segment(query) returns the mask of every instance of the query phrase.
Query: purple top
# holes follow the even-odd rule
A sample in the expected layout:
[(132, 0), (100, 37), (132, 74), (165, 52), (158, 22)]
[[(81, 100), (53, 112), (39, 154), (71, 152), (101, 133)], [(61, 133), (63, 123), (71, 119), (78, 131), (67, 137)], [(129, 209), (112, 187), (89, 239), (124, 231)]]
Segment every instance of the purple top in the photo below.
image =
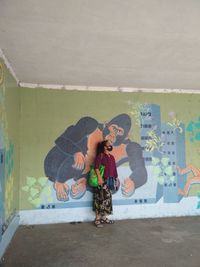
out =
[(109, 177), (113, 177), (117, 178), (118, 177), (116, 165), (114, 156), (113, 156), (110, 154), (108, 155), (104, 153), (101, 153), (97, 155), (95, 162), (95, 169), (98, 169), (101, 164), (105, 166), (104, 174), (104, 178), (107, 179)]

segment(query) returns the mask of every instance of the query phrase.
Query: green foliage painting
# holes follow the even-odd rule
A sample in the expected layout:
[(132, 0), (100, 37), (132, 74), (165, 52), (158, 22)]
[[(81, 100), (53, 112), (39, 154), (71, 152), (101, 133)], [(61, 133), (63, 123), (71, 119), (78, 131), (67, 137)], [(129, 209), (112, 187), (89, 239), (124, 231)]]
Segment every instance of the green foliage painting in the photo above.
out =
[(49, 185), (48, 184), (48, 178), (46, 177), (40, 177), (37, 179), (34, 177), (28, 177), (30, 176), (26, 177), (26, 183), (22, 188), (22, 192), (23, 190), (26, 194), (27, 199), (29, 203), (31, 203), (34, 207), (38, 207), (42, 204), (43, 200), (44, 199), (40, 196), (45, 196), (47, 201), (50, 202), (54, 201), (53, 200), (51, 193), (51, 188), (53, 188)]
[(169, 164), (170, 159), (167, 157), (163, 157), (160, 161), (160, 159), (156, 157), (152, 157), (152, 170), (154, 177), (160, 185), (163, 185), (165, 181), (166, 182), (169, 183), (174, 181), (173, 171), (173, 167), (170, 165)]
[(147, 113), (149, 112), (149, 108), (147, 104), (143, 104), (136, 102), (137, 103), (129, 101), (128, 104), (130, 108), (129, 115), (130, 113), (130, 115), (134, 120), (136, 125), (139, 126), (142, 122), (142, 118), (141, 113)]
[(181, 134), (183, 131), (182, 127), (181, 126), (181, 122), (177, 117), (175, 113), (176, 112), (170, 112), (169, 115), (171, 117), (171, 121), (167, 123), (169, 126), (172, 126), (170, 127), (174, 130), (178, 129), (178, 130)]
[(145, 150), (151, 152), (155, 150), (159, 151), (160, 152), (161, 152), (161, 148), (162, 148), (164, 144), (159, 136), (157, 136), (154, 130), (152, 130), (148, 132), (149, 139), (146, 142), (145, 146)]

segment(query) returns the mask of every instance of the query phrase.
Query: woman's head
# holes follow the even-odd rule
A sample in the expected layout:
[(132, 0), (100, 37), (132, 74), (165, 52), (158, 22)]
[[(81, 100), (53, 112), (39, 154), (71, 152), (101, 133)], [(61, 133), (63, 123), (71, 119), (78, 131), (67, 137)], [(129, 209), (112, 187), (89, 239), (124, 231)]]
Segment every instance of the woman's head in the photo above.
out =
[(112, 146), (111, 146), (109, 141), (107, 140), (103, 140), (105, 141), (100, 142), (97, 147), (97, 154), (109, 151), (112, 151)]

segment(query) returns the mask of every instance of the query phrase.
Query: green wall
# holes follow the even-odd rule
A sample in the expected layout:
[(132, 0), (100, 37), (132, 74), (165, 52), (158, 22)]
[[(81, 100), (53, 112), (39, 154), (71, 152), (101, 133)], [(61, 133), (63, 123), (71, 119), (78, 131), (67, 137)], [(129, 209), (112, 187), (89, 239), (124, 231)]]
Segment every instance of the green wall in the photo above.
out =
[[(3, 233), (9, 224), (15, 214), (15, 212), (19, 210), (19, 169), (20, 165), (19, 156), (19, 130), (20, 108), (20, 92), (18, 87), (14, 79), (2, 61), (0, 59), (0, 126), (0, 145), (2, 150), (4, 154), (4, 175), (1, 176), (2, 196), (2, 206), (3, 228)], [(2, 164), (0, 168), (3, 168)]]
[[(187, 127), (191, 121), (197, 121), (200, 116), (200, 95), (186, 94), (134, 93), (110, 92), (92, 92), (74, 91), (38, 89), (20, 88), (21, 98), (21, 116), (20, 155), (21, 162), (20, 175), (20, 188), (25, 187), (27, 177), (33, 177), (37, 179), (45, 176), (44, 171), (44, 159), (48, 152), (54, 145), (55, 139), (69, 126), (75, 124), (81, 117), (88, 116), (95, 118), (98, 122), (107, 122), (120, 113), (125, 113), (130, 114), (132, 109), (129, 102), (144, 104), (146, 103), (159, 105), (161, 113), (161, 120), (165, 122), (171, 122), (170, 112), (174, 112), (177, 119)], [(196, 140), (191, 141), (191, 133), (186, 131), (186, 160), (187, 164), (191, 163), (200, 168), (200, 151), (197, 150), (200, 148), (200, 142)], [(28, 200), (26, 187), (25, 190), (20, 190), (20, 209), (32, 209), (35, 207)], [(135, 117), (130, 115), (132, 120), (132, 126), (130, 134), (130, 138), (135, 141), (139, 142), (139, 128), (136, 124)], [(195, 196), (200, 189), (199, 185), (193, 185), (189, 194)]]

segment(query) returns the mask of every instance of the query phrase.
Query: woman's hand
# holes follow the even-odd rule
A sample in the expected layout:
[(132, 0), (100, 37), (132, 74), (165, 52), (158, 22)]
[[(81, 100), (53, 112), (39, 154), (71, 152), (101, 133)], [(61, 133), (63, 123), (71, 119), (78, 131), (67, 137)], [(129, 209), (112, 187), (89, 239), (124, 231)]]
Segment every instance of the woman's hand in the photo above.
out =
[(98, 183), (101, 187), (103, 184), (103, 180), (101, 176), (99, 177), (98, 178)]
[(99, 169), (95, 169), (96, 174), (97, 174), (98, 179), (98, 183), (101, 187), (103, 184), (103, 178), (101, 177)]

